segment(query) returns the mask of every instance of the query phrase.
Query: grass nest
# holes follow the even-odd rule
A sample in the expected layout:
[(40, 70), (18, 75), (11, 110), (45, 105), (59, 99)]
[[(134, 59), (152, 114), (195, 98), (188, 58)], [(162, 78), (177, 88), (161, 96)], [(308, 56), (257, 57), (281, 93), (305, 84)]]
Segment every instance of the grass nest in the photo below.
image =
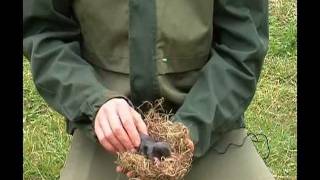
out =
[(118, 154), (118, 158), (115, 163), (123, 167), (127, 171), (132, 171), (133, 173), (131, 180), (135, 179), (146, 180), (180, 180), (190, 171), (193, 153), (189, 146), (188, 147), (187, 138), (189, 137), (188, 130), (182, 123), (176, 122), (171, 121), (172, 114), (165, 112), (161, 104), (163, 103), (163, 99), (159, 99), (153, 104), (149, 102), (145, 102), (144, 104), (148, 104), (150, 106), (148, 111), (143, 114), (146, 125), (148, 129), (149, 136), (153, 138), (157, 141), (163, 141), (168, 143), (170, 147), (171, 153), (169, 157), (161, 159), (160, 163), (156, 164), (151, 160), (137, 152), (123, 152)]

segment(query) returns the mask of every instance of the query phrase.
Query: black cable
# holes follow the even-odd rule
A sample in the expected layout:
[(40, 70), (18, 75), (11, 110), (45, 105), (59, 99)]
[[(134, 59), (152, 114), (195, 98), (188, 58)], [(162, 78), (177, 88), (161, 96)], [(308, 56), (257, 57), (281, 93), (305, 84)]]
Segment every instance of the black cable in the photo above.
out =
[(268, 139), (266, 135), (262, 133), (256, 134), (252, 133), (248, 133), (243, 139), (243, 142), (240, 144), (229, 143), (225, 149), (225, 150), (221, 152), (216, 149), (213, 149), (219, 154), (225, 154), (230, 147), (231, 146), (242, 147), (244, 144), (246, 140), (249, 136), (252, 136), (256, 139), (250, 139), (254, 142), (264, 142), (261, 140), (259, 140), (258, 136), (263, 136), (265, 138), (268, 150), (268, 155), (267, 153), (266, 157), (263, 157), (264, 160), (268, 159), (268, 158), (270, 154), (269, 140)]
[(265, 140), (267, 146), (268, 152), (266, 156), (262, 158), (265, 160), (268, 159), (269, 156), (271, 151), (270, 149), (268, 137), (264, 134), (263, 133), (253, 134), (255, 133), (250, 133), (247, 135), (252, 135), (256, 138), (254, 139), (256, 140), (252, 139), (253, 142), (264, 142), (261, 140), (259, 141), (257, 137), (258, 136), (262, 136), (266, 139)]

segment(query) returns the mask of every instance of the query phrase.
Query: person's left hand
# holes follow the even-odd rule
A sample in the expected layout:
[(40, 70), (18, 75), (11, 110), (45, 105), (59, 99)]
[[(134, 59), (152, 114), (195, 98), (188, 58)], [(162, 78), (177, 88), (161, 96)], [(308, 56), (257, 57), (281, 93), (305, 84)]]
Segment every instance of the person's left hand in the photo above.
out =
[[(120, 173), (127, 174), (125, 175), (129, 177), (127, 178), (132, 178), (133, 174), (134, 175), (132, 171), (126, 171), (123, 167), (119, 166), (117, 166), (116, 169), (117, 172)], [(194, 149), (194, 145), (193, 141), (189, 138), (187, 139), (186, 139), (188, 146), (191, 150), (193, 153)]]

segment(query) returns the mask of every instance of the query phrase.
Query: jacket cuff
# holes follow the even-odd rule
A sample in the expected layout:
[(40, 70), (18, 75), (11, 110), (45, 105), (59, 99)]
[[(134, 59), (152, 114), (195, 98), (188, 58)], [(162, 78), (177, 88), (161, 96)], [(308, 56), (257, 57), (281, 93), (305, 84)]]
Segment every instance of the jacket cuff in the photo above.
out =
[(89, 136), (89, 138), (97, 142), (98, 142), (97, 136), (96, 136), (94, 128), (95, 119), (98, 112), (102, 105), (106, 103), (108, 101), (115, 98), (121, 98), (125, 99), (128, 103), (130, 105), (132, 105), (131, 101), (125, 96), (122, 94), (113, 91), (109, 91), (100, 97), (96, 103), (92, 105), (88, 104), (89, 108), (90, 110), (91, 108), (91, 113), (89, 114), (89, 118), (91, 122), (90, 124), (85, 125), (83, 125), (87, 127), (78, 128), (81, 130), (87, 135)]
[(89, 119), (92, 121), (94, 121), (97, 114), (101, 106), (107, 102), (108, 101), (114, 98), (122, 98), (126, 100), (127, 102), (129, 101), (127, 97), (126, 97), (122, 94), (115, 92), (111, 91), (107, 91), (109, 92), (103, 94), (94, 104), (89, 104), (88, 102), (89, 109), (91, 109), (91, 113), (89, 115)]
[(97, 108), (96, 107), (92, 116), (92, 119), (90, 119), (92, 122), (92, 126), (94, 127), (95, 118), (101, 106), (110, 100), (116, 98), (121, 98), (127, 101), (128, 104), (132, 107), (133, 107), (133, 105), (130, 100), (126, 97), (121, 95), (117, 95), (110, 97), (106, 99), (103, 103), (98, 106), (96, 106)]

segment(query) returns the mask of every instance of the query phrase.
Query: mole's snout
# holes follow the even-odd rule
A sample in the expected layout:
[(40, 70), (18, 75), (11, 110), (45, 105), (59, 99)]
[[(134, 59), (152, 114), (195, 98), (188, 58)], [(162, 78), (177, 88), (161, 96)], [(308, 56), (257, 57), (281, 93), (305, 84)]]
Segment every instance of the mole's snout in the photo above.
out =
[(153, 151), (153, 156), (159, 158), (157, 159), (161, 159), (161, 157), (169, 157), (171, 155), (170, 148), (169, 144), (164, 142), (158, 142), (154, 144)]

